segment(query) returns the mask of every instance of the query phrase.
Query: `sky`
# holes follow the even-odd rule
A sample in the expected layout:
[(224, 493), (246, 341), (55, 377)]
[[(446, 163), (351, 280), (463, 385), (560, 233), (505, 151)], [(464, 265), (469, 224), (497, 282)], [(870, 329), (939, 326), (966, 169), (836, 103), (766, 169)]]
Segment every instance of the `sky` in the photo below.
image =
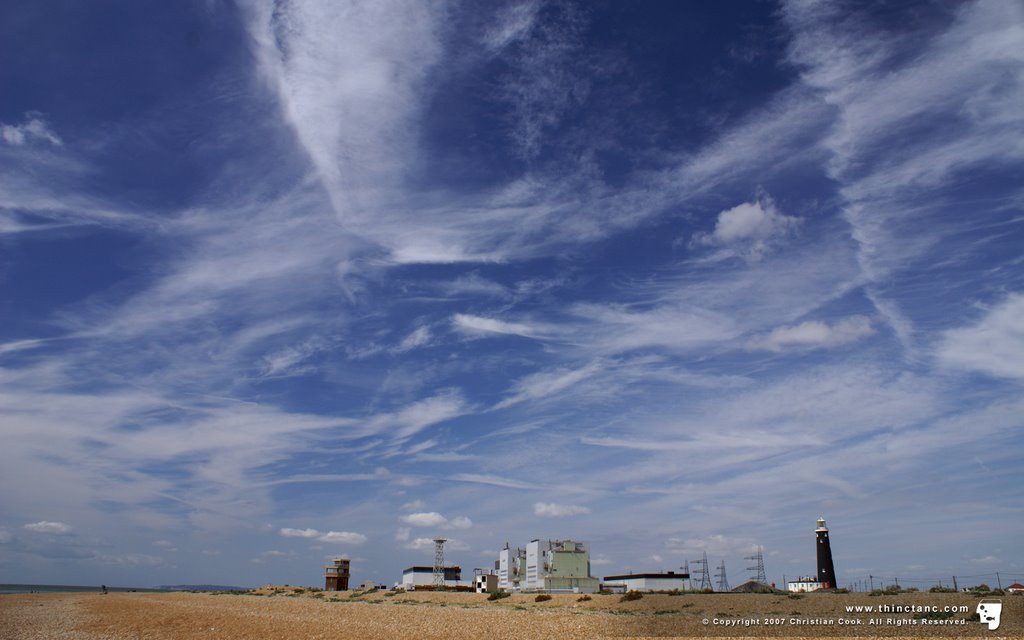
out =
[(353, 580), (394, 583), (406, 566), (432, 564), (432, 536), (447, 536), (447, 558), (465, 569), (493, 566), (500, 548), (540, 538), (586, 540), (595, 576), (677, 569), (706, 553), (712, 566), (724, 560), (733, 586), (749, 577), (747, 556), (762, 546), (770, 582), (814, 572), (814, 519), (828, 520), (839, 584), (891, 576), (923, 588), (954, 575), (1024, 579), (1024, 6), (1014, 1), (884, 3), (784, 2), (344, 2), (335, 0), (4, 3), (0, 13), (0, 582), (127, 585), (321, 583), (323, 565), (340, 554), (352, 559)]

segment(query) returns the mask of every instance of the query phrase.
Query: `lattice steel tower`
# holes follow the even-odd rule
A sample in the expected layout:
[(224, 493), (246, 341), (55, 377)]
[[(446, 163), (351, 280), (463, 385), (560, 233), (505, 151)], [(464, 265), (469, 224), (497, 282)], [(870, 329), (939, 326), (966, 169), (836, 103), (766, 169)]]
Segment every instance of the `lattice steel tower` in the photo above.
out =
[(752, 579), (763, 584), (767, 584), (766, 574), (763, 557), (763, 550), (759, 545), (757, 551), (754, 555), (746, 557), (743, 559), (754, 561), (755, 566), (747, 567), (748, 571), (754, 572), (754, 576)]
[(720, 564), (719, 571), (716, 575), (718, 579), (718, 586), (717, 591), (722, 592), (726, 592), (731, 590), (726, 576), (725, 560), (723, 559)]
[(437, 587), (444, 587), (445, 581), (445, 575), (444, 544), (448, 538), (438, 536), (432, 539), (435, 545), (433, 572), (433, 584)]
[(696, 565), (701, 565), (701, 581), (699, 590), (712, 589), (712, 587), (706, 551), (705, 553), (704, 551), (701, 559), (692, 561)]

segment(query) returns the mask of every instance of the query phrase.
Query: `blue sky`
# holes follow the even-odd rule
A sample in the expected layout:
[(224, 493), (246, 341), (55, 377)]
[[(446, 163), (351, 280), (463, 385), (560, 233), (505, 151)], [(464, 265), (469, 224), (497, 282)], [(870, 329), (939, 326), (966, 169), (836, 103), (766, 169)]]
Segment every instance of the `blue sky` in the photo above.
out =
[(813, 520), (829, 519), (840, 583), (881, 575), (923, 580), (994, 573), (1024, 577), (1024, 392), (1024, 9), (1015, 2), (944, 2), (850, 7), (832, 2), (686, 3), (239, 2), (7, 3), (0, 13), (0, 328), (0, 573), (7, 582), (317, 584), (326, 559), (347, 553), (356, 580), (396, 581), (405, 565), (430, 563), (429, 537), (450, 536), (449, 558), (465, 567), (488, 566), (506, 541), (572, 537), (592, 543), (595, 574), (674, 569), (706, 552), (739, 583), (753, 548), (763, 546), (771, 580), (814, 571)]

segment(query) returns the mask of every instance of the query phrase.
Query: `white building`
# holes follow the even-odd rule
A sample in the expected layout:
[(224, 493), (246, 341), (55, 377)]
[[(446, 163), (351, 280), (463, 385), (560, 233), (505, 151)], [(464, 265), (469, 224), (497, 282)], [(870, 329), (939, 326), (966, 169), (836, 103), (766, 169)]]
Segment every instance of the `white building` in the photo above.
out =
[[(433, 572), (433, 567), (429, 566), (415, 566), (404, 569), (403, 573), (401, 587), (407, 590), (412, 590), (417, 587), (434, 585)], [(448, 587), (465, 586), (461, 581), (461, 568), (457, 566), (444, 567), (444, 586)]]
[(508, 592), (519, 591), (522, 577), (525, 572), (526, 560), (525, 550), (519, 548), (511, 549), (506, 542), (505, 548), (500, 551), (498, 565), (498, 588), (504, 591)]
[(630, 574), (604, 577), (603, 587), (620, 587), (626, 591), (642, 591), (646, 592), (684, 590), (689, 589), (689, 573), (676, 573), (671, 571), (664, 573), (648, 573)]
[(527, 544), (526, 551), (526, 573), (522, 586), (523, 590), (539, 590), (544, 588), (544, 575), (550, 570), (550, 542), (542, 543), (538, 538)]
[(492, 593), (498, 591), (498, 577), (494, 574), (477, 574), (474, 579), (475, 593)]
[(795, 580), (787, 582), (787, 590), (791, 592), (809, 592), (818, 590), (824, 588), (824, 583), (809, 577), (802, 577)]

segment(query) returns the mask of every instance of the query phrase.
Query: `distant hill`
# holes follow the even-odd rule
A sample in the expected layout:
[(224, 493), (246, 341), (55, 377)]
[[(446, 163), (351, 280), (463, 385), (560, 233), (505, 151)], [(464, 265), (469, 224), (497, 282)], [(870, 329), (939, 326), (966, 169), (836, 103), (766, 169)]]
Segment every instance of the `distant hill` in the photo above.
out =
[(160, 585), (157, 589), (169, 591), (246, 591), (251, 588), (246, 587), (219, 585), (203, 584), (187, 585)]

